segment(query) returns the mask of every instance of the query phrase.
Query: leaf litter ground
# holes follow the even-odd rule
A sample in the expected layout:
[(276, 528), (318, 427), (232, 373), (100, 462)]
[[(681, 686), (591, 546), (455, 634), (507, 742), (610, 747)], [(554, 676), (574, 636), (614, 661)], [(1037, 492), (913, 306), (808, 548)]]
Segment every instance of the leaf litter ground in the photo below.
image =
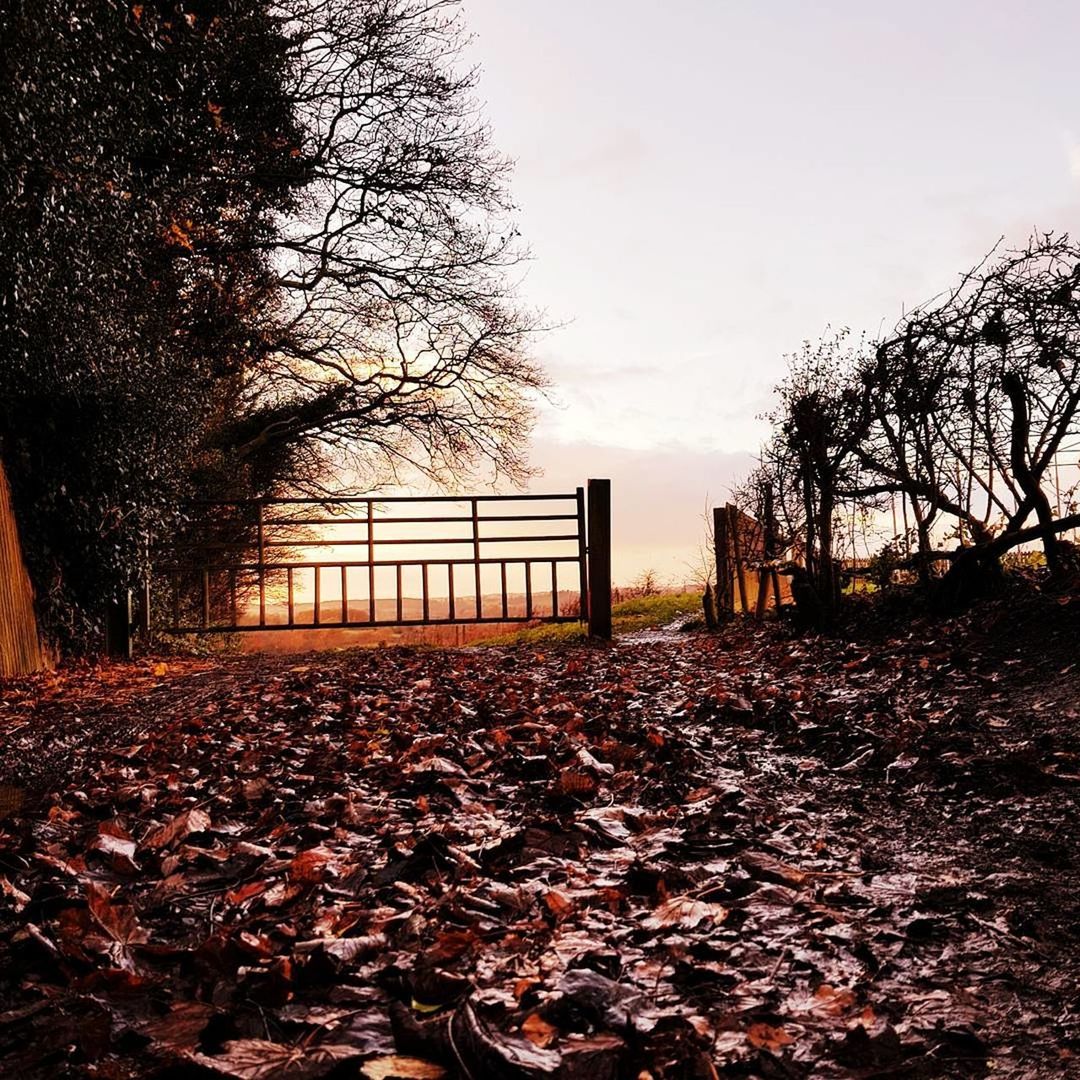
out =
[(1077, 603), (942, 625), (920, 624), (898, 636), (869, 629), (853, 640), (795, 639), (776, 629), (735, 628), (719, 636), (654, 634), (604, 647), (576, 645), (459, 650), (389, 650), (110, 667), (7, 684), (0, 713), (0, 1072), (7, 1076), (616, 1078), (1047, 1077), (1080, 1075), (1080, 903), (1077, 840)]

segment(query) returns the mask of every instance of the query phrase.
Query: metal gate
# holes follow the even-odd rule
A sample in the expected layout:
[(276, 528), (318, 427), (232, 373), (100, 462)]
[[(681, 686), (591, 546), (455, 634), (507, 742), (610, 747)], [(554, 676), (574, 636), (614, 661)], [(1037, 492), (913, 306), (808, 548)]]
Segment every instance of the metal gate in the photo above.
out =
[(571, 493), (410, 497), (353, 497), (270, 499), (200, 504), (188, 532), (176, 538), (169, 563), (156, 572), (157, 625), (170, 633), (193, 633), (589, 620), (590, 632), (610, 637), (610, 486), (607, 480), (595, 480)]

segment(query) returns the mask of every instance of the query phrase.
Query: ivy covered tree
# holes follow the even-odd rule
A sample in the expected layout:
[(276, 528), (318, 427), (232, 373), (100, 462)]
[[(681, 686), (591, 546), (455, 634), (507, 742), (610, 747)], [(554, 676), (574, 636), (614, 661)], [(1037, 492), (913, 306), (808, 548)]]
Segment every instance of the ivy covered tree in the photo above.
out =
[[(47, 625), (66, 643), (91, 635), (104, 599), (141, 577), (150, 540), (170, 527), (179, 501), (224, 467), (215, 433), (239, 405), (247, 372), (260, 365), (274, 333), (279, 303), (265, 243), (275, 232), (277, 215), (291, 211), (302, 173), (292, 154), (297, 142), (291, 104), (284, 95), (286, 55), (279, 24), (261, 2), (126, 4), (111, 0), (6, 4), (0, 18), (0, 37), (5, 43), (0, 71), (0, 247), (8, 257), (0, 292), (0, 435), (28, 555)], [(255, 490), (267, 480), (252, 473)]]
[(476, 76), (457, 67), (462, 31), (454, 4), (397, 0), (157, 0), (14, 1), (0, 12), (0, 247), (8, 260), (0, 286), (0, 443), (45, 624), (63, 646), (93, 641), (104, 602), (143, 577), (152, 547), (177, 530), (203, 527), (177, 509), (195, 496), (234, 498), (300, 489), (314, 492), (342, 479), (371, 488), (405, 464), (443, 481), (489, 462), (503, 475), (523, 476), (530, 393), (544, 385), (524, 346), (534, 323), (513, 301), (508, 276), (521, 257), (505, 187), (507, 163), (496, 154), (471, 96)]

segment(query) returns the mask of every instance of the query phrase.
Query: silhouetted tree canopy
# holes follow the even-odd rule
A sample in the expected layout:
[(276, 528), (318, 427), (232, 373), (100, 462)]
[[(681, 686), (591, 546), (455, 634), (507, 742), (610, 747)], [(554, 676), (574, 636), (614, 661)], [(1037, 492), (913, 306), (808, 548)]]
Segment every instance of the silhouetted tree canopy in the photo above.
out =
[(0, 19), (0, 246), (6, 261), (0, 288), (0, 442), (46, 624), (64, 642), (92, 637), (103, 600), (142, 577), (153, 546), (177, 530), (199, 527), (177, 510), (191, 496), (242, 497), (344, 482), (365, 488), (388, 478), (403, 463), (444, 481), (490, 462), (497, 472), (521, 477), (530, 413), (527, 394), (544, 383), (522, 346), (533, 323), (512, 300), (509, 275), (521, 255), (505, 189), (507, 163), (495, 153), (472, 97), (474, 73), (458, 70), (461, 30), (454, 4), (397, 0), (322, 0), (126, 3), (113, 0), (5, 4)]
[[(953, 603), (974, 595), (998, 574), (1000, 556), (1020, 544), (1041, 539), (1051, 579), (1063, 570), (1060, 534), (1080, 524), (1073, 491), (1051, 489), (1055, 460), (1080, 434), (1080, 248), (1066, 236), (1038, 233), (1024, 248), (996, 253), (962, 276), (956, 289), (906, 314), (892, 334), (870, 347), (844, 351), (832, 335), (791, 358), (789, 376), (779, 388), (779, 406), (772, 416), (774, 435), (763, 451), (761, 467), (747, 493), (771, 485), (822, 597), (832, 596), (833, 535), (838, 515), (873, 509), (885, 497), (899, 497), (913, 519), (910, 532), (892, 538), (889, 546), (906, 548), (908, 564), (943, 601)], [(934, 565), (946, 561), (952, 565), (941, 582), (935, 580)]]

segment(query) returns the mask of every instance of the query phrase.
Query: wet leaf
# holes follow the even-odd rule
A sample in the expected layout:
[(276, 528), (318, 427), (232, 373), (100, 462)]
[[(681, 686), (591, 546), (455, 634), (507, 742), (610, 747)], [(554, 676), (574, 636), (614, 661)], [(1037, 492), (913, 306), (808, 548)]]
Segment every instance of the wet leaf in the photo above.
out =
[(654, 929), (661, 929), (673, 926), (693, 928), (708, 920), (715, 924), (723, 923), (728, 914), (728, 909), (718, 904), (707, 903), (689, 896), (674, 896), (663, 901), (644, 922), (645, 926)]
[(165, 825), (149, 834), (143, 841), (141, 846), (153, 850), (173, 847), (190, 835), (207, 831), (211, 825), (211, 820), (208, 814), (196, 807), (179, 814)]

